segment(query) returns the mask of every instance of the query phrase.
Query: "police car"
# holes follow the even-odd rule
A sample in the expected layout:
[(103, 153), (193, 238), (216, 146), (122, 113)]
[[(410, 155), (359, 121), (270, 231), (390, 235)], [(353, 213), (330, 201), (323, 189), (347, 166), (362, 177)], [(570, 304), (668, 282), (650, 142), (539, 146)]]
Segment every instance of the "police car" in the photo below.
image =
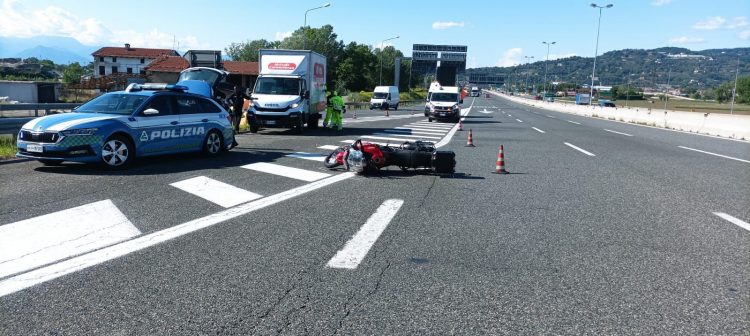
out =
[(232, 146), (234, 134), (229, 113), (205, 94), (211, 90), (205, 82), (189, 81), (189, 86), (158, 84), (131, 84), (126, 90), (104, 94), (76, 108), (73, 112), (46, 116), (32, 120), (24, 125), (19, 133), (17, 142), (18, 152), (16, 156), (35, 159), (47, 165), (54, 165), (66, 161), (100, 163), (109, 168), (122, 168), (138, 157), (185, 152), (196, 152), (201, 151), (210, 156), (216, 155)]

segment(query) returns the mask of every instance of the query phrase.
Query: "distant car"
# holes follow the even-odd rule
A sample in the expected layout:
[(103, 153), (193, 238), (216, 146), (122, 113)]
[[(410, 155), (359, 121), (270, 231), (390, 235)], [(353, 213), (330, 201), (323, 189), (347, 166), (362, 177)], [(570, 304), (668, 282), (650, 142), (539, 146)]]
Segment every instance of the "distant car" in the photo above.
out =
[(616, 105), (612, 102), (600, 102), (600, 104), (599, 105), (603, 107), (616, 107)]
[(55, 165), (65, 161), (100, 163), (108, 168), (124, 168), (137, 157), (184, 152), (202, 151), (211, 157), (231, 147), (234, 135), (230, 116), (227, 111), (211, 99), (203, 95), (189, 93), (186, 86), (160, 84), (131, 84), (126, 90), (104, 94), (76, 108), (73, 112), (46, 116), (32, 120), (24, 125), (18, 135), (17, 156), (35, 159), (46, 165)]

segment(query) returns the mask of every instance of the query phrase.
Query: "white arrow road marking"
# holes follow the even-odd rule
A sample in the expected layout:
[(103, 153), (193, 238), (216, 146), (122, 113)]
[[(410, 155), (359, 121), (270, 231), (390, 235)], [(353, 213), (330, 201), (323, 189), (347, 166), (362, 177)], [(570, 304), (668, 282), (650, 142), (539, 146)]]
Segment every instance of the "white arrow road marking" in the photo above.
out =
[(725, 213), (718, 212), (714, 212), (714, 214), (738, 226), (746, 230), (750, 231), (750, 224)]
[(383, 202), (373, 215), (372, 215), (360, 229), (345, 245), (342, 249), (338, 251), (334, 257), (329, 260), (326, 266), (330, 268), (356, 269), (365, 257), (371, 248), (403, 205), (404, 201), (399, 199), (391, 199)]
[(240, 188), (203, 176), (199, 176), (170, 184), (172, 186), (202, 198), (226, 208), (227, 208), (262, 197), (262, 196)]
[[(242, 168), (258, 171), (275, 175), (287, 177), (309, 182), (314, 181), (331, 176), (329, 174), (296, 168), (264, 162), (259, 162), (242, 166)], [(334, 149), (338, 149), (338, 146), (330, 146)]]
[(592, 153), (578, 147), (569, 143), (565, 142), (564, 143), (564, 144), (585, 154), (590, 156), (594, 156), (596, 155)]
[(478, 112), (486, 114), (493, 113), (493, 111), (488, 111), (486, 108), (481, 111), (478, 111)]
[(139, 237), (60, 262), (8, 278), (0, 281), (0, 297), (85, 269), (170, 240), (244, 215), (344, 180), (353, 177), (354, 173), (347, 172), (314, 182), (276, 194), (231, 208), (169, 228)]
[(110, 200), (105, 200), (21, 221), (0, 226), (0, 278), (13, 274), (25, 271), (47, 264), (129, 239), (141, 233), (119, 210)]
[(689, 147), (681, 146), (677, 146), (680, 148), (707, 154), (738, 161), (746, 163), (750, 163), (750, 161), (733, 157), (715, 153), (710, 152), (691, 148)]

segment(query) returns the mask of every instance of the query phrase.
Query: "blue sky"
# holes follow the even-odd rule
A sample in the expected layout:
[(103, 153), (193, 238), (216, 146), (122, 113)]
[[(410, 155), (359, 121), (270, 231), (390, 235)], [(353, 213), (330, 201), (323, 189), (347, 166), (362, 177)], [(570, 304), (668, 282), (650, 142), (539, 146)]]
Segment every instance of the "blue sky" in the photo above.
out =
[[(574, 55), (589, 57), (594, 55), (598, 10), (589, 7), (590, 1), (569, 0), (503, 1), (380, 0), (376, 1), (330, 0), (330, 7), (308, 13), (308, 25), (315, 27), (330, 23), (339, 37), (347, 43), (353, 41), (378, 46), (381, 40), (399, 35), (398, 39), (389, 42), (409, 56), (413, 43), (460, 44), (469, 46), (468, 67), (510, 65), (524, 62), (524, 56), (534, 56), (536, 60), (544, 60), (547, 48), (541, 41), (557, 41), (550, 49), (550, 59)], [(303, 25), (305, 10), (322, 5), (327, 0), (221, 1), (164, 0), (113, 2), (82, 0), (2, 0), (0, 11), (0, 36), (28, 37), (38, 35), (71, 36), (88, 45), (119, 45), (127, 41), (135, 47), (157, 47), (172, 48), (174, 39), (180, 42), (180, 51), (192, 48), (222, 49), (230, 43), (262, 38), (276, 40)], [(628, 48), (646, 49), (667, 46), (683, 47), (694, 50), (750, 46), (750, 0), (615, 0), (607, 2), (596, 0), (601, 5), (612, 3), (614, 7), (603, 11), (599, 52)]]

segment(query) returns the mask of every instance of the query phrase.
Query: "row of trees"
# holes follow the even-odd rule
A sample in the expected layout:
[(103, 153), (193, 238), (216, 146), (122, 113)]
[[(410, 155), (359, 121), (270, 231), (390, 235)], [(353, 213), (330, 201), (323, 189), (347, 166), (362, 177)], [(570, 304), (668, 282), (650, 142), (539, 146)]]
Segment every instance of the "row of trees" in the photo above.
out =
[[(391, 46), (382, 49), (355, 42), (345, 43), (341, 40), (337, 40), (337, 35), (330, 24), (319, 28), (301, 27), (281, 41), (270, 41), (262, 39), (230, 44), (225, 49), (226, 54), (234, 60), (241, 61), (258, 61), (258, 50), (266, 48), (312, 50), (326, 56), (328, 64), (328, 71), (327, 86), (340, 92), (353, 91), (370, 91), (381, 82), (381, 69), (383, 85), (391, 85), (394, 81), (394, 70), (396, 58), (404, 57), (403, 53)], [(402, 62), (399, 87), (402, 91), (408, 90), (409, 80), (409, 62)], [(416, 83), (422, 82), (422, 78), (417, 78), (416, 73), (411, 82)]]

